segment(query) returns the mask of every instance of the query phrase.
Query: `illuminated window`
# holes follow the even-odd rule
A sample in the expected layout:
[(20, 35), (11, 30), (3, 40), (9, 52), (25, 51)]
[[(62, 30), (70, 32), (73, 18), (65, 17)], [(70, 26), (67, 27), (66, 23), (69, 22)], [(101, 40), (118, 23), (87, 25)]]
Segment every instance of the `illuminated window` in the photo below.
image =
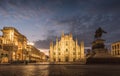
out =
[(116, 46), (115, 44), (115, 48), (116, 50)]
[(75, 55), (75, 52), (73, 52), (73, 55)]
[(57, 49), (60, 51), (60, 48)]
[(2, 45), (0, 45), (0, 49), (2, 49)]
[(75, 61), (75, 58), (73, 58), (73, 61)]
[(117, 55), (117, 51), (115, 51), (115, 55)]
[(68, 52), (68, 49), (66, 49), (66, 52)]
[(5, 54), (1, 53), (1, 57), (3, 57), (3, 55)]
[(119, 43), (117, 46), (118, 50), (119, 48)]
[(73, 48), (73, 51), (75, 51), (75, 48)]
[(55, 61), (56, 61), (55, 57), (54, 60)]
[(2, 40), (0, 40), (1, 45), (2, 44)]
[(61, 55), (60, 52), (59, 55)]
[(113, 51), (114, 50), (114, 46), (112, 46)]
[(120, 51), (118, 49), (118, 55), (120, 55)]
[(61, 60), (59, 57), (58, 61), (60, 62)]
[(66, 40), (66, 45), (67, 47), (68, 43)]
[(72, 49), (75, 50), (75, 48)]

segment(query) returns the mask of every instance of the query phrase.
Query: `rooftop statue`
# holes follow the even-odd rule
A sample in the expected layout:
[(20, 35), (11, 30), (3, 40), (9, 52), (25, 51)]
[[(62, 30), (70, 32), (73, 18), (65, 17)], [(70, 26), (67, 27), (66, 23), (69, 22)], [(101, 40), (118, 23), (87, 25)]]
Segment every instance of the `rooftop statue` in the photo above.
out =
[(95, 36), (96, 39), (101, 38), (103, 33), (108, 33), (105, 31), (100, 27), (96, 30), (94, 38)]

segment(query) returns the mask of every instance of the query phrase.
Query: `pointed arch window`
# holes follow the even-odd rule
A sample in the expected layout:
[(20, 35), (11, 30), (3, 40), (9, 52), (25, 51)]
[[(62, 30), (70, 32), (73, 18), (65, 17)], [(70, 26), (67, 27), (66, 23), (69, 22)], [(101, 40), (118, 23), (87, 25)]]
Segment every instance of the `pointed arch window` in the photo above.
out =
[(58, 51), (60, 51), (60, 48), (58, 48)]
[(117, 49), (119, 49), (119, 43), (117, 46)]
[(67, 47), (68, 43), (66, 40), (66, 45)]
[(73, 51), (75, 51), (75, 48), (73, 48)]
[(68, 49), (66, 49), (66, 52), (68, 52)]

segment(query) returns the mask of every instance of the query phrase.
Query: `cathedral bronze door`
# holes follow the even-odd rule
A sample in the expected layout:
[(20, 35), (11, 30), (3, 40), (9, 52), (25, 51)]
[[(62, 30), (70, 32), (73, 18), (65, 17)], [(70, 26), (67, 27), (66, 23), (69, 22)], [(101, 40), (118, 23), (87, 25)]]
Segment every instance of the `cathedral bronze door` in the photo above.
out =
[(69, 58), (67, 57), (65, 57), (65, 62), (68, 62), (69, 60)]
[(58, 61), (61, 62), (61, 59), (59, 57)]

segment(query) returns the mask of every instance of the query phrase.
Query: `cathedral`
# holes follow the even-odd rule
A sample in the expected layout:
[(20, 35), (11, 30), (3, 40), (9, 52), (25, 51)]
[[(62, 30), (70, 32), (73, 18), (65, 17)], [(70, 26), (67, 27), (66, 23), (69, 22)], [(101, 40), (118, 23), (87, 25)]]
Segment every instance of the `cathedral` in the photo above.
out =
[(61, 38), (59, 41), (58, 38), (56, 38), (56, 42), (55, 45), (52, 41), (50, 44), (50, 53), (49, 51), (50, 55), (49, 53), (50, 57), (50, 62), (74, 62), (84, 60), (84, 55), (85, 57), (84, 52), (84, 42), (82, 41), (79, 46), (78, 43), (77, 38), (74, 42), (72, 35), (73, 34), (65, 35), (63, 34), (65, 33), (62, 33)]

